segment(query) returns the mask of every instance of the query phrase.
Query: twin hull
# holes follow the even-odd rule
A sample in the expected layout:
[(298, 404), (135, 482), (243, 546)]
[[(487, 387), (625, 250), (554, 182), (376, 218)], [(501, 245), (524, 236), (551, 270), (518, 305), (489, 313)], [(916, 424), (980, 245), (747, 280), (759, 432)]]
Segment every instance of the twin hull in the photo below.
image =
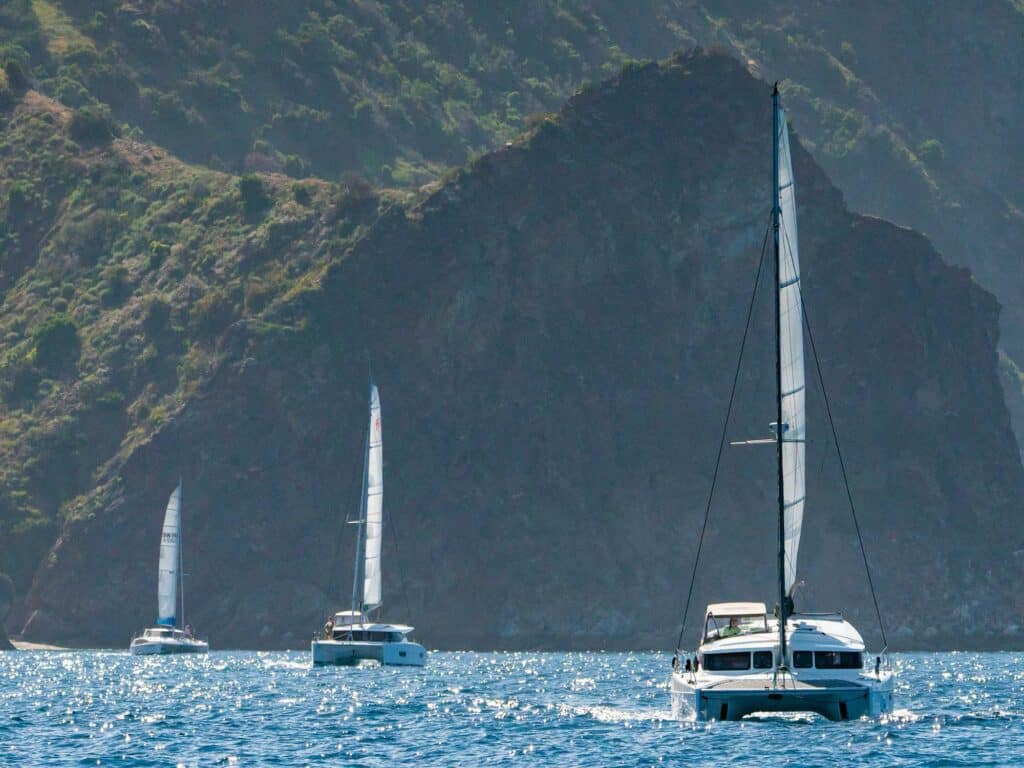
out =
[(197, 641), (187, 641), (183, 642), (173, 641), (146, 641), (144, 642), (133, 642), (130, 648), (131, 655), (158, 655), (181, 654), (207, 653), (209, 649), (207, 642)]
[(735, 678), (708, 684), (695, 684), (687, 673), (673, 672), (671, 686), (673, 713), (676, 718), (695, 716), (697, 720), (715, 720), (734, 721), (756, 712), (813, 712), (835, 721), (879, 716), (891, 711), (893, 684), (892, 675), (883, 675), (877, 678), (864, 676), (859, 681), (841, 680), (800, 680), (787, 676), (783, 685), (776, 685), (770, 676), (754, 679)]
[(352, 666), (364, 660), (376, 661), (383, 665), (402, 666), (424, 666), (426, 659), (426, 652), (423, 646), (412, 642), (376, 642), (337, 640), (313, 640), (311, 646), (313, 665), (329, 665)]

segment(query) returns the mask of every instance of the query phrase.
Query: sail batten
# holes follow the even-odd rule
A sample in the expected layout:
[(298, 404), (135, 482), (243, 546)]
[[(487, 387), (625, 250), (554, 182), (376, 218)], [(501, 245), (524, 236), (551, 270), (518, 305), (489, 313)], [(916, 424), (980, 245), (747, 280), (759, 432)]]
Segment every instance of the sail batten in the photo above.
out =
[(166, 508), (161, 537), (158, 572), (158, 625), (176, 626), (179, 573), (181, 559), (180, 548), (180, 519), (181, 485), (180, 482), (170, 497)]
[(785, 570), (784, 585), (788, 595), (796, 581), (797, 561), (804, 509), (806, 420), (805, 405), (805, 375), (803, 353), (803, 326), (794, 179), (785, 111), (779, 108), (778, 122), (779, 130), (778, 142), (779, 267), (778, 278), (780, 392), (782, 425), (782, 456)]
[(368, 439), (367, 443), (365, 501), (365, 543), (363, 593), (362, 605), (364, 610), (371, 610), (381, 604), (381, 563), (383, 483), (381, 409), (378, 390), (375, 384), (371, 386)]

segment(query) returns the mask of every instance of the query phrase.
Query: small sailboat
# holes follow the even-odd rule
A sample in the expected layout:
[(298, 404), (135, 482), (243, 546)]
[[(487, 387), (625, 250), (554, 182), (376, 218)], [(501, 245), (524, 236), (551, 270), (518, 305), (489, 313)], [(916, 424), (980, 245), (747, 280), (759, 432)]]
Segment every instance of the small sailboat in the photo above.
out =
[(815, 712), (831, 720), (845, 720), (890, 712), (893, 698), (893, 675), (880, 656), (865, 665), (865, 643), (856, 629), (838, 613), (815, 614), (794, 612), (793, 594), (805, 499), (805, 463), (806, 433), (803, 317), (793, 176), (787, 126), (776, 86), (773, 92), (773, 184), (772, 223), (775, 272), (776, 374), (777, 418), (772, 439), (743, 441), (744, 445), (768, 443), (776, 446), (778, 486), (778, 608), (770, 615), (762, 602), (715, 603), (707, 607), (696, 653), (692, 659), (677, 648), (671, 679), (672, 704), (676, 716), (695, 716), (700, 720), (737, 720), (754, 712)]
[(369, 426), (367, 431), (360, 515), (356, 522), (358, 526), (351, 609), (338, 612), (326, 624), (323, 638), (313, 639), (311, 647), (313, 665), (353, 665), (365, 660), (374, 660), (384, 665), (409, 666), (424, 666), (427, 654), (423, 646), (408, 639), (414, 628), (407, 625), (372, 621), (368, 615), (382, 606), (381, 557), (383, 522), (383, 481), (381, 407), (377, 386), (371, 382), (369, 408)]
[[(182, 653), (206, 653), (209, 649), (207, 643), (192, 636), (191, 632), (184, 623), (184, 597), (181, 546), (181, 510), (182, 486), (181, 481), (171, 494), (166, 508), (161, 537), (158, 573), (158, 613), (157, 626), (146, 630), (131, 641), (130, 652), (134, 655), (175, 654)], [(177, 613), (179, 593), (181, 598), (179, 618)], [(178, 618), (187, 629), (178, 629)]]

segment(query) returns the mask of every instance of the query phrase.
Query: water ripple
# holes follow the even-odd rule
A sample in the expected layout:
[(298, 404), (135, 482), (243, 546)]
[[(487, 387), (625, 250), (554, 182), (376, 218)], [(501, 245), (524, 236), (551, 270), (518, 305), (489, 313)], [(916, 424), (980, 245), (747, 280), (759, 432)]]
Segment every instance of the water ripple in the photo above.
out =
[(526, 766), (560, 764), (580, 766), (684, 764), (717, 765), (762, 765), (767, 754), (774, 765), (809, 766), (1001, 766), (1019, 764), (1024, 745), (1024, 656), (1017, 654), (906, 654), (897, 656), (899, 708), (882, 720), (832, 724), (804, 715), (751, 718), (739, 723), (702, 723), (672, 720), (667, 688), (667, 654), (541, 653), (434, 653), (425, 669), (310, 669), (307, 653), (213, 653), (205, 657), (133, 658), (119, 651), (0, 653), (0, 765), (237, 766), (311, 765), (392, 766), (397, 764)]

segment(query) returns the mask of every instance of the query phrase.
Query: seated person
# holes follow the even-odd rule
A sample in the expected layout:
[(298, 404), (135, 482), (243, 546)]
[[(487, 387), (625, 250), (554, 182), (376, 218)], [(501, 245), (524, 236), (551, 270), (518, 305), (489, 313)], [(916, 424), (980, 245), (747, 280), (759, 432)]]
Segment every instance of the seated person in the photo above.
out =
[(737, 617), (730, 617), (729, 626), (723, 629), (719, 633), (719, 637), (724, 638), (734, 636), (741, 634), (741, 630), (739, 626), (739, 622)]

